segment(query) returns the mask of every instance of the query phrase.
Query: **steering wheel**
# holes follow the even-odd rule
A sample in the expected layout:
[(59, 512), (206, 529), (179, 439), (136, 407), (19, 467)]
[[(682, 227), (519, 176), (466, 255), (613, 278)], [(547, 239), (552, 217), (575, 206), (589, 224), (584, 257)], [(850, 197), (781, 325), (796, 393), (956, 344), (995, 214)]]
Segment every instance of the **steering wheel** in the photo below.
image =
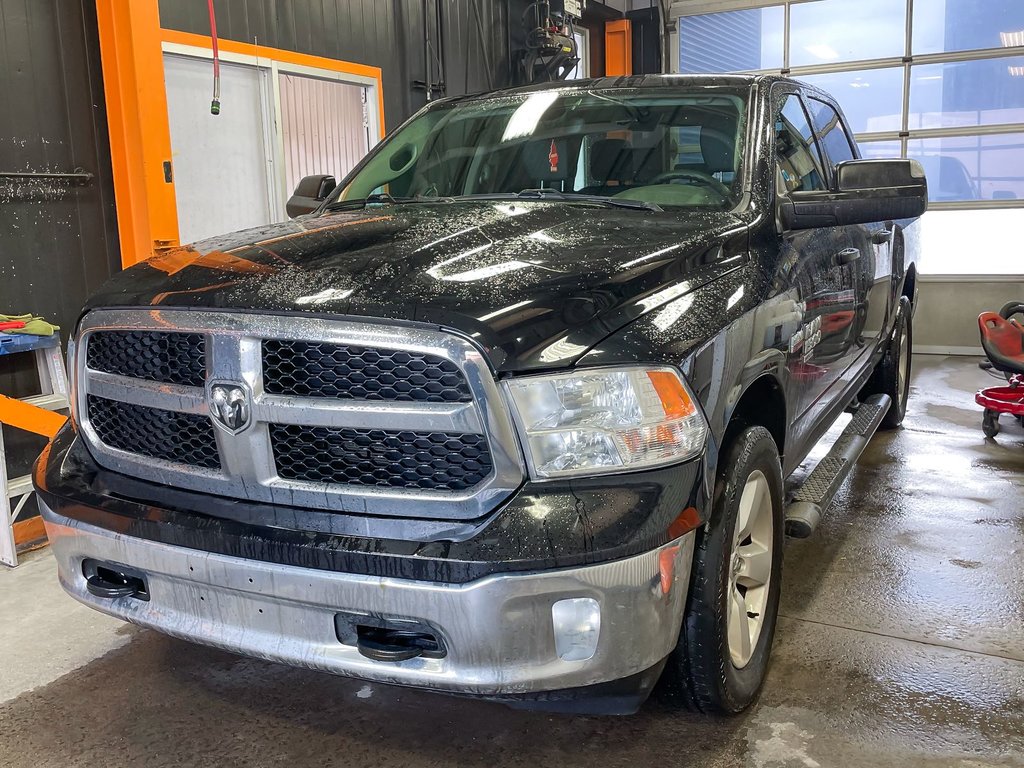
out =
[(709, 174), (695, 170), (675, 170), (660, 174), (653, 178), (649, 183), (652, 185), (668, 183), (675, 179), (690, 179), (701, 185), (712, 187), (715, 191), (724, 196), (728, 196), (729, 190), (727, 186)]

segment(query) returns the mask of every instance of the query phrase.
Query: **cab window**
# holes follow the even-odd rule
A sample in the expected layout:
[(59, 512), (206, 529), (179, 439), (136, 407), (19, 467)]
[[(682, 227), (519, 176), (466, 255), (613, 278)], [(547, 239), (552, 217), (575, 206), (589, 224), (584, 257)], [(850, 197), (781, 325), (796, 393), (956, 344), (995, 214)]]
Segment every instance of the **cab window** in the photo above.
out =
[(839, 163), (855, 159), (855, 153), (852, 140), (838, 113), (831, 105), (810, 97), (806, 102), (818, 138), (830, 163), (833, 168)]
[(808, 119), (797, 94), (790, 94), (786, 98), (775, 122), (775, 141), (779, 190), (791, 193), (805, 191), (823, 190), (827, 189), (820, 155)]

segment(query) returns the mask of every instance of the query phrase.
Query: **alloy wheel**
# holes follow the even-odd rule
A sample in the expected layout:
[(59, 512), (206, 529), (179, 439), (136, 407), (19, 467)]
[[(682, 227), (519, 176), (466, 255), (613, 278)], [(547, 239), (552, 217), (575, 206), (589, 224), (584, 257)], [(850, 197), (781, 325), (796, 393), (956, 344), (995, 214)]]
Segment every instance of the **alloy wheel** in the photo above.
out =
[(739, 503), (733, 537), (727, 600), (727, 626), (728, 644), (732, 662), (737, 669), (742, 669), (750, 662), (762, 631), (770, 586), (773, 556), (773, 515), (771, 490), (764, 472), (757, 470), (748, 475)]

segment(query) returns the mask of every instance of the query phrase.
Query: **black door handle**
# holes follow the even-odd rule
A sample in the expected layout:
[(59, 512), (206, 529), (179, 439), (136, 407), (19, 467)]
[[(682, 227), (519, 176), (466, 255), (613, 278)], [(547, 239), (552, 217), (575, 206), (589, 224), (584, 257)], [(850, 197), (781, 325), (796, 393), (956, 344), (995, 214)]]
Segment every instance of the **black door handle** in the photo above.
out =
[(881, 229), (883, 230), (878, 230), (872, 233), (871, 238), (873, 245), (883, 245), (889, 242), (892, 235), (891, 231), (887, 229)]
[(861, 258), (861, 252), (859, 249), (850, 247), (842, 250), (836, 254), (835, 258), (837, 265), (847, 265)]

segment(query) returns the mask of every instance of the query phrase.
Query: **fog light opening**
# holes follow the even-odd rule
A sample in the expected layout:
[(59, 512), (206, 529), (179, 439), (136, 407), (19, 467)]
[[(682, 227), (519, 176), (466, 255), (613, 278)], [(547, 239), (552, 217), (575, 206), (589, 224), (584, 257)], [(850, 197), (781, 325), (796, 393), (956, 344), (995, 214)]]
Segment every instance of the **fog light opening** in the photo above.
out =
[(600, 634), (601, 618), (600, 606), (597, 600), (590, 598), (570, 598), (557, 601), (552, 606), (552, 618), (557, 656), (564, 661), (584, 661), (593, 657), (596, 652)]

